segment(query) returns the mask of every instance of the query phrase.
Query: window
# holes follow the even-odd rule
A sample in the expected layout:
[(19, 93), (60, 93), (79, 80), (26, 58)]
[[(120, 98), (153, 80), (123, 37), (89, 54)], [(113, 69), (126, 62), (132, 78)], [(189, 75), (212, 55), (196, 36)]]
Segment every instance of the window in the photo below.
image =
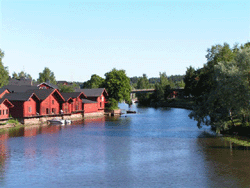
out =
[(50, 111), (47, 107), (46, 110), (46, 114), (49, 114)]
[(28, 110), (31, 114), (32, 111), (32, 108), (30, 107), (29, 106)]
[(0, 111), (0, 116), (1, 114), (1, 109)]
[(4, 116), (4, 110), (2, 111), (3, 113)]
[(76, 105), (75, 108), (75, 110), (78, 110), (78, 105)]
[(52, 113), (55, 114), (56, 114), (56, 108), (52, 108)]
[(8, 116), (9, 112), (8, 109), (6, 109), (6, 113)]
[(54, 100), (52, 100), (52, 104), (54, 104)]

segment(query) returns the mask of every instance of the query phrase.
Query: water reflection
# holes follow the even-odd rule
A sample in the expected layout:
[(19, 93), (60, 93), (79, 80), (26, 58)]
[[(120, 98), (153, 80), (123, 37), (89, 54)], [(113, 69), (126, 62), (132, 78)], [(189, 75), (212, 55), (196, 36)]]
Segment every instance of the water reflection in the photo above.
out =
[(6, 165), (6, 159), (7, 159), (9, 155), (8, 154), (8, 150), (7, 141), (9, 136), (8, 132), (6, 132), (0, 135), (0, 182), (4, 182), (3, 181), (5, 177)]
[(195, 122), (187, 117), (189, 111), (181, 109), (148, 108), (144, 109), (135, 107), (138, 114), (125, 114), (120, 117), (111, 117), (91, 119), (87, 119), (68, 126), (39, 126), (27, 127), (12, 131), (0, 138), (0, 161), (1, 186), (13, 186), (32, 187), (38, 185), (42, 187), (72, 187), (76, 186), (97, 187), (247, 187), (250, 183), (248, 179), (250, 162), (249, 157), (249, 151), (225, 141), (221, 138), (210, 132), (208, 128), (198, 129)]

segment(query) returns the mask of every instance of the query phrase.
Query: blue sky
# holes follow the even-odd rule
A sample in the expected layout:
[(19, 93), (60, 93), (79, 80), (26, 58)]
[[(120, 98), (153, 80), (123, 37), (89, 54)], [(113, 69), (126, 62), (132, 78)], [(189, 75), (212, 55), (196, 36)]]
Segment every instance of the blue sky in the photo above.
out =
[(39, 72), (43, 71), (44, 67), (49, 67), (54, 73), (57, 80), (78, 81), (82, 82), (89, 80), (92, 74), (96, 74), (102, 77), (114, 68), (126, 70), (127, 77), (140, 76), (145, 73), (149, 77), (158, 77), (160, 72), (164, 72), (168, 75), (183, 74), (190, 65), (196, 68), (202, 67), (206, 60), (206, 50), (213, 45), (227, 42), (232, 46), (236, 43), (242, 44), (250, 41), (250, 1), (228, 1), (224, 0), (210, 1), (190, 1), (186, 0), (178, 1), (147, 1), (143, 0), (135, 1), (92, 1), (68, 0), (64, 1), (48, 0), (0, 0), (0, 47), (5, 53), (3, 64), (8, 67), (10, 75), (14, 72), (19, 72), (23, 70), (31, 75), (34, 79), (38, 78)]

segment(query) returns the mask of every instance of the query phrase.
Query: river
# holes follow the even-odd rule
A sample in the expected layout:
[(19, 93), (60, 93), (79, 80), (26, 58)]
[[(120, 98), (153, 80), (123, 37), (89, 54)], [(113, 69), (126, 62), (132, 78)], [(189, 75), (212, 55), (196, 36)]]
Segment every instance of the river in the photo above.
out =
[[(63, 127), (57, 126), (33, 126), (10, 131), (0, 135), (0, 187), (250, 187), (250, 151), (246, 148), (234, 145), (233, 147), (221, 137), (217, 137), (208, 127), (197, 129), (196, 122), (188, 118), (189, 110), (173, 108), (138, 108), (134, 104), (130, 110), (136, 110), (138, 114), (127, 114), (114, 118), (100, 118), (87, 120), (83, 122), (76, 122), (72, 125)], [(127, 109), (127, 105), (120, 103), (120, 108)]]

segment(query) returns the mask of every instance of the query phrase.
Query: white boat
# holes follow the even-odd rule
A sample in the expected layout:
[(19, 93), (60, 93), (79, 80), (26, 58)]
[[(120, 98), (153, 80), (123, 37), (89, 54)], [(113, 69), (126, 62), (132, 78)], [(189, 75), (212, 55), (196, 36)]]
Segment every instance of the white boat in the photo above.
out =
[(61, 119), (55, 119), (57, 118), (50, 120), (47, 121), (51, 124), (56, 124), (65, 125), (65, 120)]
[(65, 124), (68, 125), (72, 124), (71, 123), (71, 120), (65, 120)]

